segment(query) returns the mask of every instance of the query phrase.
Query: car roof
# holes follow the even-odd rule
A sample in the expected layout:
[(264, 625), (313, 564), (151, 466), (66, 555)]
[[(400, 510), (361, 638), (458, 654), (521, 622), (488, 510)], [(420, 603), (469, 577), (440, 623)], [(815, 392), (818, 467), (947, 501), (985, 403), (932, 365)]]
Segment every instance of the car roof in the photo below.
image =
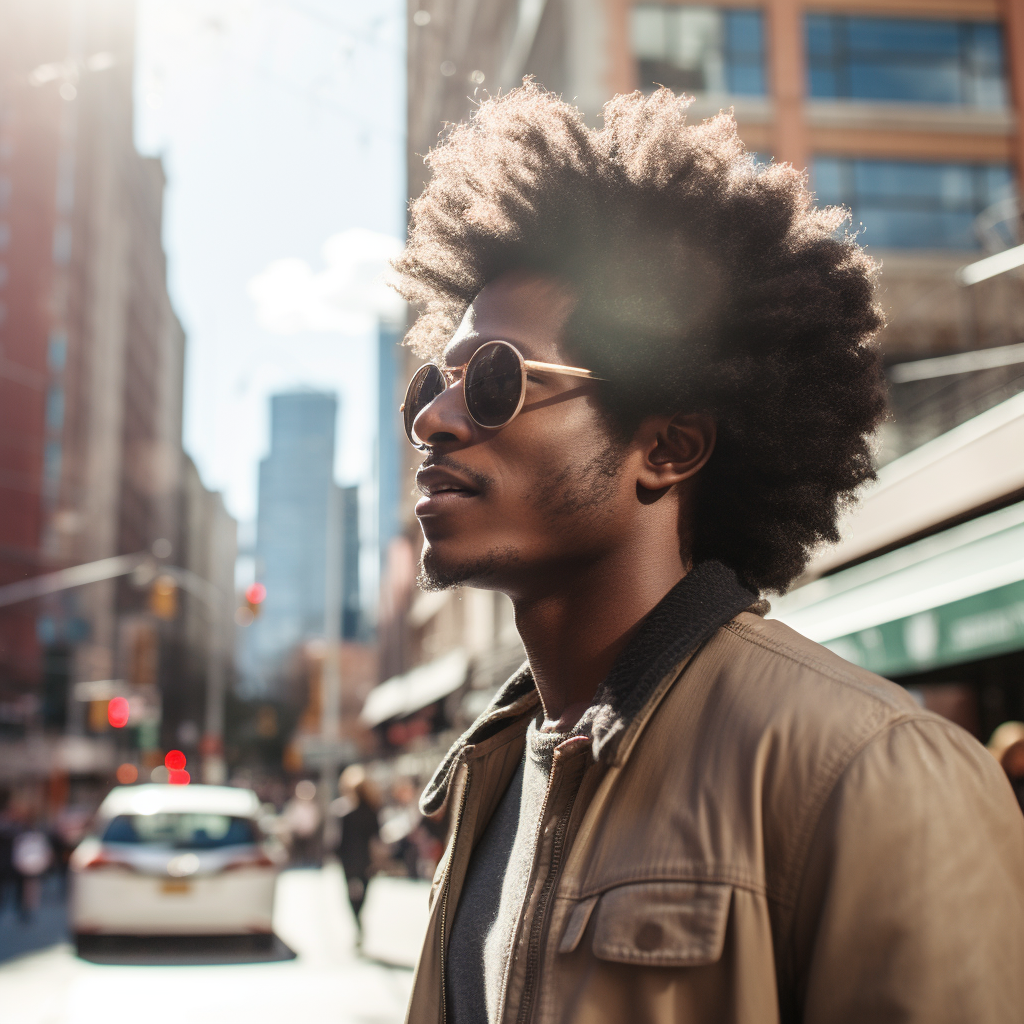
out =
[(210, 813), (241, 817), (254, 817), (259, 811), (259, 799), (252, 790), (236, 787), (195, 784), (182, 785), (144, 784), (140, 785), (115, 787), (104, 799), (98, 811), (99, 817), (110, 818), (120, 815), (167, 813)]

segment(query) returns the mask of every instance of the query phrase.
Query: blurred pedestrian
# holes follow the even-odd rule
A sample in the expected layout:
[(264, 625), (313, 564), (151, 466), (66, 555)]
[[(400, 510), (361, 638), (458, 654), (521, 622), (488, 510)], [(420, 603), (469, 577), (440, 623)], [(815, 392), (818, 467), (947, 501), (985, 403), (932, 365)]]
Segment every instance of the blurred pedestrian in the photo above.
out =
[(1006, 721), (995, 729), (987, 745), (988, 749), (1004, 769), (1022, 811), (1024, 811), (1024, 723), (1017, 721)]
[(21, 898), (20, 877), (14, 869), (13, 850), (14, 839), (21, 830), (21, 826), (10, 813), (11, 791), (5, 787), (0, 787), (0, 914), (2, 914), (9, 898), (13, 898), (16, 906), (20, 906)]
[(1004, 752), (1001, 762), (1017, 798), (1019, 804), (1024, 812), (1024, 738), (1014, 743)]
[(296, 784), (293, 797), (286, 802), (282, 815), (285, 830), (287, 834), (291, 863), (296, 866), (316, 866), (320, 862), (318, 841), (321, 822), (321, 812), (316, 800), (316, 785), (309, 780), (301, 780)]
[(24, 922), (30, 921), (39, 907), (42, 895), (42, 879), (54, 862), (54, 850), (50, 837), (37, 825), (16, 833), (13, 839), (11, 857), (14, 869), (19, 877), (19, 915)]
[(406, 875), (413, 878), (419, 877), (418, 870), (419, 853), (416, 838), (416, 833), (422, 817), (418, 807), (418, 793), (411, 780), (403, 775), (391, 783), (390, 798), (379, 816), (381, 821), (380, 840), (389, 849), (392, 860), (403, 869)]
[(1024, 735), (1004, 748), (999, 757), (1000, 763), (1013, 789), (1019, 805), (1024, 813)]
[(338, 856), (345, 873), (349, 900), (358, 925), (367, 886), (380, 858), (379, 845), (380, 841), (379, 818), (381, 799), (377, 788), (368, 777), (363, 766), (356, 764), (345, 768), (339, 779), (340, 837), (338, 847)]
[(418, 805), (418, 799), (422, 786), (416, 786), (409, 777), (398, 777), (391, 787), (391, 801), (393, 805), (387, 820), (381, 827), (381, 839), (390, 847), (394, 860), (404, 866), (407, 877), (431, 880), (443, 852), (445, 833), (444, 824), (423, 816)]
[(1024, 722), (1012, 720), (1001, 723), (993, 732), (986, 747), (998, 761), (1002, 762), (1003, 756), (1007, 749), (1020, 740), (1024, 739)]

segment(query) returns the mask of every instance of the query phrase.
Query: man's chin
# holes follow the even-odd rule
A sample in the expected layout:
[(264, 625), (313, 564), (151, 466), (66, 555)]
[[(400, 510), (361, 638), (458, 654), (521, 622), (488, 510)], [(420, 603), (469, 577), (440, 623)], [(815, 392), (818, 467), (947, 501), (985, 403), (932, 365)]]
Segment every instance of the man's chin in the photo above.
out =
[(441, 553), (436, 547), (428, 544), (424, 548), (420, 561), (417, 583), (423, 591), (441, 591), (464, 585), (487, 589), (502, 590), (502, 584), (519, 560), (519, 554), (515, 548), (496, 548), (477, 556)]

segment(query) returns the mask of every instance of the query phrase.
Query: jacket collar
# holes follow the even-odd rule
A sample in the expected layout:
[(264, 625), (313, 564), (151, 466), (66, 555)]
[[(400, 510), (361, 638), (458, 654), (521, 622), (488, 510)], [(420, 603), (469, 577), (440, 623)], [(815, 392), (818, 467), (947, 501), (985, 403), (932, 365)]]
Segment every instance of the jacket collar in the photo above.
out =
[[(697, 565), (657, 604), (616, 661), (584, 716), (593, 744), (594, 758), (610, 759), (629, 724), (642, 709), (664, 677), (716, 631), (742, 611), (756, 604), (758, 597), (739, 582), (733, 570), (719, 562), (710, 559)], [(483, 741), (527, 715), (534, 715), (539, 707), (539, 697), (528, 663), (524, 665), (503, 685), (483, 713), (449, 750), (421, 797), (420, 806), (425, 815), (435, 814), (443, 805), (457, 763), (466, 749)]]

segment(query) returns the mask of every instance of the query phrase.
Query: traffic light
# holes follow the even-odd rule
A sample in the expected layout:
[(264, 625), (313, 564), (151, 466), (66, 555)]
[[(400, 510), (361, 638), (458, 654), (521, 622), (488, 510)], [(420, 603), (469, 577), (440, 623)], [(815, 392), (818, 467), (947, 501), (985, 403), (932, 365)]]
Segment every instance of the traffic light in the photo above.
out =
[(150, 611), (158, 618), (166, 620), (173, 620), (177, 613), (177, 583), (173, 576), (167, 575), (160, 575), (152, 582), (149, 598)]
[(245, 592), (245, 597), (246, 605), (254, 618), (259, 615), (262, 604), (266, 597), (266, 588), (262, 583), (256, 582), (249, 586)]
[(266, 596), (266, 587), (261, 583), (256, 582), (250, 585), (244, 593), (244, 603), (235, 611), (235, 621), (238, 626), (248, 627), (260, 613), (261, 606)]
[(173, 785), (187, 785), (190, 781), (190, 773), (185, 769), (186, 761), (186, 755), (181, 750), (170, 750), (165, 757), (164, 764), (168, 771), (168, 782)]
[(130, 715), (130, 706), (128, 700), (123, 697), (114, 697), (109, 702), (107, 706), (107, 716), (109, 724), (115, 728), (123, 728), (127, 725)]

